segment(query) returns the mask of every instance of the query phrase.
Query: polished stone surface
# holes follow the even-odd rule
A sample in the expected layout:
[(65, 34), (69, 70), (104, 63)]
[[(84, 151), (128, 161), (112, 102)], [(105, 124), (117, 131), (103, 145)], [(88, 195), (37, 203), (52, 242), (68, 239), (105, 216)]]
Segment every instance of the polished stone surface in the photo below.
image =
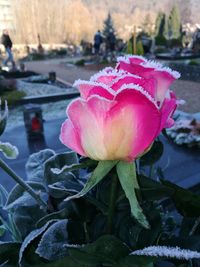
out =
[[(199, 149), (183, 147), (184, 146), (178, 146), (172, 142), (169, 141), (163, 136), (160, 137), (164, 144), (164, 153), (161, 159), (158, 164), (164, 171), (165, 178), (171, 181), (176, 183), (181, 186), (188, 188), (195, 186), (200, 182), (200, 151)], [(25, 128), (21, 126), (6, 132), (1, 136), (1, 141), (6, 141), (16, 145), (19, 150), (19, 157), (15, 160), (6, 160), (7, 164), (19, 175), (26, 181), (25, 164), (29, 155), (30, 154), (46, 147), (50, 148), (58, 152), (63, 152), (68, 149), (63, 145), (61, 143), (59, 139), (60, 129), (61, 125), (65, 118), (63, 118), (44, 122), (44, 140), (33, 140), (28, 144)], [(10, 177), (1, 170), (0, 171), (0, 183), (10, 190), (13, 186), (15, 184)]]

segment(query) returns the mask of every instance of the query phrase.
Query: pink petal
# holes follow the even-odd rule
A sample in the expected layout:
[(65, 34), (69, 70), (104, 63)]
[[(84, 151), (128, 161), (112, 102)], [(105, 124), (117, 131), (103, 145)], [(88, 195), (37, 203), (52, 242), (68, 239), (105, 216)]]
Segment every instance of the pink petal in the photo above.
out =
[(157, 101), (161, 102), (162, 103), (171, 84), (174, 80), (180, 77), (179, 73), (175, 72), (168, 68), (163, 68), (161, 64), (149, 61), (147, 61), (140, 63), (139, 64), (133, 61), (131, 63), (120, 61), (116, 68), (121, 69), (140, 76), (147, 79), (152, 78), (156, 79), (157, 86), (157, 90), (156, 97)]
[(130, 64), (139, 64), (146, 61), (146, 59), (144, 57), (140, 56), (136, 56), (132, 55), (134, 56), (130, 56), (129, 59)]
[[(145, 151), (151, 144), (159, 133), (161, 115), (159, 111), (153, 103), (144, 95), (139, 91), (132, 89), (125, 89), (116, 96), (115, 100), (118, 101), (118, 105), (117, 105), (112, 109), (112, 113), (111, 117), (118, 113), (121, 113), (126, 126), (124, 129), (124, 137), (126, 133), (132, 133), (131, 139), (129, 143), (130, 148), (130, 152), (126, 160), (133, 160)], [(123, 141), (118, 140), (118, 149), (120, 149), (120, 145)], [(110, 136), (110, 140), (113, 138)], [(106, 140), (109, 140), (108, 136)]]
[(72, 123), (75, 130), (78, 134), (81, 141), (81, 145), (87, 156), (97, 160), (112, 160), (116, 159), (133, 160), (147, 149), (157, 135), (160, 124), (160, 113), (156, 107), (142, 92), (132, 89), (126, 89), (128, 90), (123, 90), (115, 97), (114, 101), (109, 101), (98, 96), (94, 96), (85, 101), (78, 99), (71, 103), (68, 109), (68, 115)]
[(124, 74), (127, 73), (121, 70), (117, 71), (116, 69), (112, 68), (106, 68), (104, 69), (91, 77), (90, 81), (106, 84), (104, 85), (110, 85), (113, 81), (115, 78), (119, 77)]
[(73, 126), (72, 122), (68, 119), (62, 124), (61, 130), (60, 139), (62, 143), (71, 149), (75, 151), (79, 154), (83, 156), (87, 156), (86, 155), (82, 147), (78, 133), (76, 131)]
[[(164, 99), (168, 90), (169, 90), (170, 86), (175, 80), (175, 78), (167, 72), (163, 71), (155, 71), (154, 74), (154, 78), (156, 79), (157, 83), (157, 100), (161, 102), (163, 102)], [(151, 74), (147, 75), (147, 76), (151, 76), (149, 75)], [(146, 76), (146, 74), (144, 75)]]
[(111, 87), (114, 91), (118, 91), (124, 84), (136, 84), (143, 87), (154, 99), (156, 96), (156, 80), (153, 78), (147, 79), (141, 78), (141, 77), (129, 74), (127, 74), (115, 79), (112, 84)]
[(169, 128), (173, 126), (174, 122), (174, 119), (173, 121), (172, 116), (177, 106), (176, 99), (173, 94), (172, 98), (170, 99), (165, 99), (162, 106), (160, 110), (162, 116), (161, 121), (160, 130), (161, 132), (163, 128)]
[(68, 115), (71, 120), (76, 131), (79, 135), (81, 142), (83, 148), (87, 156), (93, 159), (98, 160), (103, 160), (108, 159), (107, 151), (104, 144), (105, 124), (106, 118), (109, 111), (115, 103), (115, 102), (107, 100), (97, 96), (93, 96), (86, 101), (79, 99), (74, 101), (69, 105), (68, 110)]

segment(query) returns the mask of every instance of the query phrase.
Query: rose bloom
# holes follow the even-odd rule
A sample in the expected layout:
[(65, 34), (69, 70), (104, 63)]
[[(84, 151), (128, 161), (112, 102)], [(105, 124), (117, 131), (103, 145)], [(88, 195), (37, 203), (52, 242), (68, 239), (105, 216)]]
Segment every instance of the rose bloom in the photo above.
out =
[(71, 102), (67, 109), (67, 114), (68, 118), (62, 125), (60, 138), (62, 143), (79, 154), (95, 160), (120, 160), (131, 161), (142, 155), (152, 144), (154, 140), (164, 128), (172, 126), (174, 122), (172, 116), (177, 106), (177, 101), (174, 93), (168, 88), (174, 80), (180, 77), (179, 73), (154, 62), (139, 56), (127, 56), (118, 58), (118, 62), (115, 69), (108, 67), (96, 74), (88, 81), (79, 80), (73, 85), (79, 89), (81, 97)]

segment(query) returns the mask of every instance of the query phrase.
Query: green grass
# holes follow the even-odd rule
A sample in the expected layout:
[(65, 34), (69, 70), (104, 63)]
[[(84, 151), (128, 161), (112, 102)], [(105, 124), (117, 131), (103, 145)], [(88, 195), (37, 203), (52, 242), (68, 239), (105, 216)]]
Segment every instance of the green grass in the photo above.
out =
[(8, 103), (8, 105), (13, 105), (18, 101), (23, 98), (26, 94), (24, 92), (20, 91), (9, 91), (11, 92), (6, 91), (6, 92), (0, 94), (0, 97), (3, 103), (6, 99)]

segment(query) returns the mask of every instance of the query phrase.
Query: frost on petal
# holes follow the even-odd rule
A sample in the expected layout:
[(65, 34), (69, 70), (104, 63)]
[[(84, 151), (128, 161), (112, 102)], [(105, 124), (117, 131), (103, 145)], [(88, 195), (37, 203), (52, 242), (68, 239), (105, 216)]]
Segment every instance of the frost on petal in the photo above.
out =
[(140, 256), (140, 255), (156, 257), (165, 257), (172, 258), (189, 260), (192, 259), (200, 259), (200, 254), (199, 252), (190, 250), (182, 249), (178, 247), (157, 246), (149, 246), (151, 247), (147, 247), (141, 250), (137, 250), (131, 253), (130, 255), (136, 255)]
[(79, 89), (81, 96), (84, 99), (86, 99), (93, 95), (97, 95), (108, 99), (113, 99), (114, 91), (108, 86), (102, 83), (91, 81), (77, 80), (74, 84), (73, 86)]
[(155, 99), (156, 98), (157, 86), (156, 80), (153, 78), (148, 79), (142, 78), (136, 75), (131, 74), (127, 74), (125, 75), (124, 75), (115, 79), (112, 84), (111, 87), (114, 91), (118, 91), (123, 85), (128, 84), (135, 84), (141, 86), (151, 97)]
[(167, 67), (163, 67), (162, 64), (153, 61), (149, 61), (145, 60), (142, 62), (137, 62), (130, 59), (125, 59), (127, 60), (120, 60), (117, 66), (118, 69), (124, 70), (133, 74), (138, 75), (144, 78), (148, 79), (153, 78), (155, 79), (157, 84), (156, 99), (161, 103), (162, 103), (170, 86), (172, 82), (180, 77), (180, 74), (176, 71), (174, 71)]
[(94, 75), (90, 78), (90, 81), (95, 82), (102, 83), (106, 85), (110, 85), (116, 77), (120, 77), (122, 75), (126, 73), (126, 72), (122, 70), (118, 70), (111, 68), (110, 67), (108, 71), (108, 68), (106, 68), (102, 70), (101, 71)]

